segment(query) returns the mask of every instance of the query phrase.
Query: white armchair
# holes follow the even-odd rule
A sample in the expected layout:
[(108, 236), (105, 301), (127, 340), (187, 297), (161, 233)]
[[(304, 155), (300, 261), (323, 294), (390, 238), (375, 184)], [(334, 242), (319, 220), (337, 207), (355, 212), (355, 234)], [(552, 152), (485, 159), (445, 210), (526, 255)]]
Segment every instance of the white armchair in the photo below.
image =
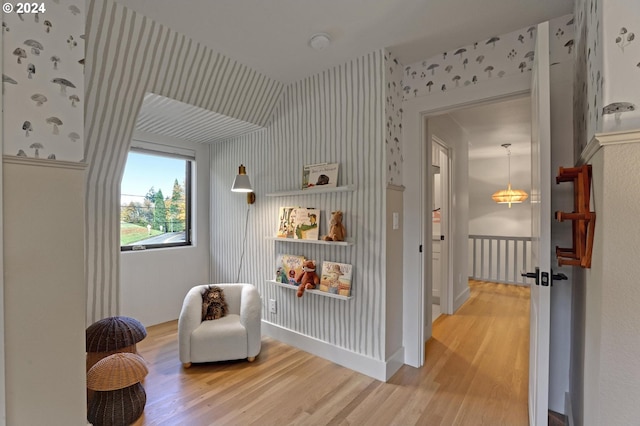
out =
[(202, 294), (207, 285), (201, 285), (191, 288), (184, 300), (178, 323), (179, 358), (185, 368), (189, 368), (192, 362), (198, 363), (240, 359), (247, 358), (249, 362), (253, 361), (260, 351), (261, 347), (261, 313), (262, 305), (260, 295), (255, 286), (248, 284), (214, 284), (223, 289), (224, 295), (229, 308), (226, 316), (215, 320), (202, 321)]

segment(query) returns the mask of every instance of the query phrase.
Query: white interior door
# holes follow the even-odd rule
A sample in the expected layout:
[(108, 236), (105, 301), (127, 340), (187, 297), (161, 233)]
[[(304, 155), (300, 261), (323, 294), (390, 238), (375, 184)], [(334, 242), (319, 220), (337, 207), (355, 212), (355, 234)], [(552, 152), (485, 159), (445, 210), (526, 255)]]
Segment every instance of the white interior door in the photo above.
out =
[(538, 25), (532, 83), (532, 142), (531, 146), (532, 176), (531, 201), (532, 215), (532, 262), (537, 270), (526, 275), (531, 278), (535, 275), (535, 283), (531, 281), (529, 383), (529, 424), (535, 426), (548, 425), (549, 361), (550, 307), (551, 263), (550, 229), (551, 219), (551, 198), (550, 123), (549, 50), (549, 26), (547, 22)]
[(439, 174), (437, 179), (439, 198), (437, 205), (433, 208), (439, 208), (439, 224), (434, 219), (432, 234), (438, 240), (434, 240), (434, 246), (438, 244), (440, 254), (437, 273), (439, 280), (437, 280), (440, 299), (440, 308), (442, 313), (447, 314), (453, 314), (453, 303), (452, 274), (450, 260), (450, 252), (451, 248), (450, 237), (450, 208), (451, 198), (450, 194), (451, 182), (451, 168), (450, 153), (451, 149), (440, 139), (434, 135), (432, 142), (434, 148), (433, 155), (438, 157)]

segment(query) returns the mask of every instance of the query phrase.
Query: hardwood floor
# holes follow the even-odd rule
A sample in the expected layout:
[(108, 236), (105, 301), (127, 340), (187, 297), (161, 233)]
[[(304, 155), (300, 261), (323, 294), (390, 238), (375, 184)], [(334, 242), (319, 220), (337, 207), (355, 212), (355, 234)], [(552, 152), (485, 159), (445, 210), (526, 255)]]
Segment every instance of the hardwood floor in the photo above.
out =
[(144, 413), (135, 425), (388, 425), (527, 425), (527, 412), (529, 288), (482, 282), (470, 281), (471, 298), (454, 316), (440, 316), (434, 324), (432, 339), (426, 344), (427, 358), (425, 366), (419, 369), (403, 366), (386, 384), (268, 338), (263, 338), (262, 350), (255, 362), (238, 361), (195, 365), (183, 371), (177, 354), (177, 321), (149, 327), (147, 338), (138, 344), (138, 350), (149, 363), (149, 374), (143, 384), (147, 394), (147, 402)]

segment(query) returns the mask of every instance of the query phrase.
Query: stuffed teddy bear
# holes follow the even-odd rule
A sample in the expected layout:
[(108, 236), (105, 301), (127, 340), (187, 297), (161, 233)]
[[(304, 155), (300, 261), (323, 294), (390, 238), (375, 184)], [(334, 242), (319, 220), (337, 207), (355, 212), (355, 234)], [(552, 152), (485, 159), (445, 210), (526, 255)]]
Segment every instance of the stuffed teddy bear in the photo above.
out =
[(202, 293), (203, 304), (202, 305), (202, 321), (219, 319), (223, 317), (227, 314), (228, 308), (222, 288), (209, 285)]
[(329, 241), (344, 241), (346, 234), (346, 229), (342, 223), (343, 212), (338, 210), (333, 212), (330, 223), (330, 229), (328, 235), (324, 236), (322, 240)]
[(313, 260), (306, 260), (303, 265), (302, 271), (296, 276), (296, 282), (300, 283), (298, 287), (297, 294), (298, 297), (302, 297), (304, 293), (305, 289), (314, 289), (319, 283), (319, 278), (315, 271), (315, 264)]

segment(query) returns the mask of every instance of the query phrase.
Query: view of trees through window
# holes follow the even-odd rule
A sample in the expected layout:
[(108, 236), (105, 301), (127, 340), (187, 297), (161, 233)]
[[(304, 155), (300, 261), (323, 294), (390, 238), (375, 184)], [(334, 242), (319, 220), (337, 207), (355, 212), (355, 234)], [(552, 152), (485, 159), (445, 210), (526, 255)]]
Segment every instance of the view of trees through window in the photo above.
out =
[(120, 231), (121, 245), (123, 250), (131, 249), (135, 246), (145, 246), (145, 248), (190, 244), (189, 233), (189, 204), (188, 200), (189, 188), (190, 161), (182, 158), (174, 158), (137, 152), (130, 152), (128, 158), (121, 186)]

